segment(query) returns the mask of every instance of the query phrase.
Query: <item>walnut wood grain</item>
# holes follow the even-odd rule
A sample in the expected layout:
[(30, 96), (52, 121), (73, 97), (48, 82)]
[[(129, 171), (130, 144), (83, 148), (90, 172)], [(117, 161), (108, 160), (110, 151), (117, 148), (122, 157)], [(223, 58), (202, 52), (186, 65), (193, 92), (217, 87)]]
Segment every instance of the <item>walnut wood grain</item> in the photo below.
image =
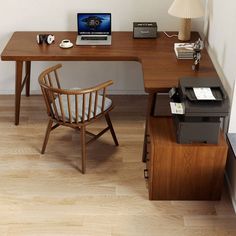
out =
[[(202, 57), (199, 71), (197, 73), (191, 70), (192, 60), (177, 60), (173, 48), (174, 42), (178, 42), (178, 38), (168, 38), (161, 32), (158, 33), (157, 39), (133, 39), (132, 32), (112, 32), (112, 46), (74, 46), (73, 48), (65, 50), (59, 47), (59, 43), (66, 38), (70, 40), (75, 44), (77, 33), (75, 32), (49, 32), (54, 34), (56, 39), (52, 45), (38, 45), (36, 42), (36, 35), (43, 32), (15, 32), (12, 36), (1, 55), (1, 59), (4, 61), (137, 61), (143, 64), (142, 65), (145, 91), (150, 92), (163, 88), (168, 88), (177, 85), (179, 77), (188, 76), (200, 77), (209, 76), (218, 76), (211, 61), (205, 49), (202, 52)], [(197, 32), (192, 32), (192, 41), (195, 41), (199, 36)]]

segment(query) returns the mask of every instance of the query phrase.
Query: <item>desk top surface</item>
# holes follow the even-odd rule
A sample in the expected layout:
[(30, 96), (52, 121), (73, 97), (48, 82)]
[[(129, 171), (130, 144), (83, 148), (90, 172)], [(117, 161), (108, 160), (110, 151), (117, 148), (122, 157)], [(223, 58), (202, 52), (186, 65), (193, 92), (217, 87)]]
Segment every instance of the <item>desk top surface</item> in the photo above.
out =
[[(38, 45), (36, 42), (36, 35), (43, 32), (15, 32), (12, 36), (1, 55), (1, 59), (4, 61), (136, 61), (142, 64), (145, 91), (148, 92), (162, 91), (174, 86), (177, 86), (179, 78), (188, 76), (195, 77), (218, 77), (217, 73), (206, 50), (202, 50), (202, 58), (200, 64), (200, 70), (197, 72), (192, 71), (193, 60), (177, 60), (173, 48), (175, 42), (179, 42), (177, 37), (169, 38), (163, 33), (159, 31), (157, 39), (133, 39), (133, 35), (132, 32), (112, 32), (112, 46), (75, 46), (69, 49), (63, 49), (59, 47), (59, 43), (64, 39), (69, 39), (75, 44), (77, 33), (75, 32), (49, 32), (55, 35), (56, 41), (51, 45)], [(197, 32), (192, 33), (192, 40), (193, 42), (198, 39), (199, 35)]]

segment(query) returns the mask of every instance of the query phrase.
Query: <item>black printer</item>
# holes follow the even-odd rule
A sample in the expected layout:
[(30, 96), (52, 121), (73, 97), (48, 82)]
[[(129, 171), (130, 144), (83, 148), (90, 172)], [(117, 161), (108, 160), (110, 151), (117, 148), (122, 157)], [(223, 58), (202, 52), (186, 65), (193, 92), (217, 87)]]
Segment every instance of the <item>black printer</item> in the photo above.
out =
[(181, 78), (179, 81), (179, 85), (175, 92), (170, 95), (172, 101), (181, 103), (184, 109), (183, 115), (173, 114), (176, 130), (177, 143), (201, 143), (217, 144), (218, 142), (220, 128), (221, 118), (227, 116), (229, 112), (229, 100), (221, 82), (219, 78)]

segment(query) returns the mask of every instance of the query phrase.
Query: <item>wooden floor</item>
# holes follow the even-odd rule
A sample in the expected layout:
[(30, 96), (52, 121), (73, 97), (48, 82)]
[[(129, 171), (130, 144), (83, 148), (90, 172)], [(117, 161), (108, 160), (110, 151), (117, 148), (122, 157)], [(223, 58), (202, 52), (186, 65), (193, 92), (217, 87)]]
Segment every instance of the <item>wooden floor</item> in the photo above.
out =
[[(39, 155), (46, 127), (47, 118), (41, 96), (23, 97), (22, 102), (21, 118), (19, 127), (14, 125), (14, 96), (0, 96), (0, 128), (1, 132), (0, 143), (0, 236), (46, 236), (72, 236), (76, 235), (107, 236), (158, 236), (181, 235), (221, 236), (236, 235), (236, 217), (225, 189), (220, 202), (176, 201), (149, 201), (146, 185), (143, 176), (144, 165), (141, 160), (146, 102), (146, 96), (117, 96), (112, 98), (116, 104), (116, 109), (112, 112), (111, 116), (120, 144), (119, 148), (114, 146), (110, 134), (106, 134), (88, 148), (88, 157), (87, 174), (83, 175), (76, 169), (76, 165), (80, 164), (80, 157), (79, 134), (67, 128), (57, 128), (51, 135), (45, 155)], [(97, 131), (105, 123), (102, 121), (91, 127), (90, 131)]]

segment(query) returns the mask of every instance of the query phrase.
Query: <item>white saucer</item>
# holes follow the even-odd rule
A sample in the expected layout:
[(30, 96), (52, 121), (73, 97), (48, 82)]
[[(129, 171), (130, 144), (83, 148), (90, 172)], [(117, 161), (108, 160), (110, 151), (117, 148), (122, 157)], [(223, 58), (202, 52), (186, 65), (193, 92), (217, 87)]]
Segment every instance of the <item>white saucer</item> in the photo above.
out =
[(73, 47), (73, 43), (69, 43), (66, 45), (65, 45), (61, 43), (58, 45), (62, 48), (64, 48), (64, 49)]

